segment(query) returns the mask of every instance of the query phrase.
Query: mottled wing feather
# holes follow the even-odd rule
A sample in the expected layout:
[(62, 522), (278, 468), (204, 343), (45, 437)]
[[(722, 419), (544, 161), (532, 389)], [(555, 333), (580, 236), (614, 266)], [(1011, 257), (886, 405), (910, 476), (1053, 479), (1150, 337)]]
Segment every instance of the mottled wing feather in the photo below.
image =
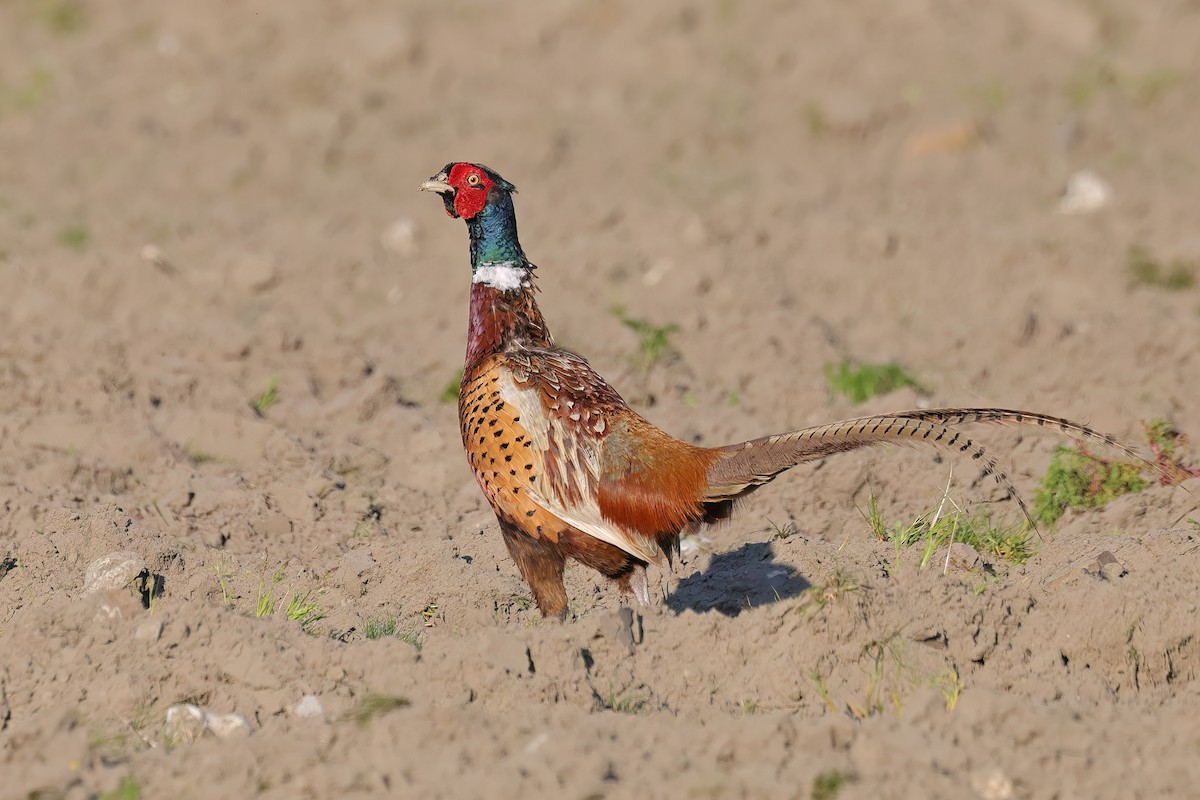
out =
[(559, 350), (523, 350), (496, 354), (482, 361), (465, 377), (460, 394), (460, 418), (463, 440), (473, 472), (496, 514), (535, 538), (555, 541), (570, 527), (648, 562), (662, 564), (664, 553), (657, 539), (606, 518), (600, 507), (605, 435), (625, 415), (632, 415), (618, 394), (579, 356)]

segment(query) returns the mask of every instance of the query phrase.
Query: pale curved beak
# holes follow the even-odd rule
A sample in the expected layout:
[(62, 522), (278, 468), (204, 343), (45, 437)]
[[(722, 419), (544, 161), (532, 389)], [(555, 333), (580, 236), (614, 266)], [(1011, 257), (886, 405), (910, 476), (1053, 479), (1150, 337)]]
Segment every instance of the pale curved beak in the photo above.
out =
[(420, 191), (428, 191), (443, 194), (453, 193), (454, 188), (443, 180), (431, 179), (422, 183), (419, 188)]

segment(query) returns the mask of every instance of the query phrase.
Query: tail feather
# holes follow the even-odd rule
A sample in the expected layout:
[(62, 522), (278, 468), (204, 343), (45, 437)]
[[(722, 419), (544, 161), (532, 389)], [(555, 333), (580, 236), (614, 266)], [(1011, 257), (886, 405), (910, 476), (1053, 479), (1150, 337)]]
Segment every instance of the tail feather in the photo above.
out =
[(704, 499), (709, 504), (726, 504), (754, 490), (792, 467), (837, 453), (885, 443), (926, 444), (966, 454), (983, 465), (981, 478), (990, 475), (1013, 497), (1031, 523), (1032, 517), (1009, 478), (986, 452), (958, 429), (966, 424), (985, 423), (1018, 426), (1050, 427), (1065, 435), (1101, 442), (1141, 462), (1150, 463), (1128, 447), (1112, 437), (1070, 420), (1030, 412), (990, 408), (978, 409), (954, 408), (950, 409), (917, 410), (852, 419), (766, 437), (715, 449), (716, 456), (707, 472), (708, 487)]
[(1115, 437), (1068, 419), (1032, 412), (993, 408), (946, 408), (926, 410), (913, 410), (884, 415), (890, 417), (920, 420), (950, 426), (981, 423), (1011, 426), (1033, 426), (1053, 429), (1065, 436), (1094, 441), (1115, 449), (1132, 459), (1150, 464), (1145, 458)]

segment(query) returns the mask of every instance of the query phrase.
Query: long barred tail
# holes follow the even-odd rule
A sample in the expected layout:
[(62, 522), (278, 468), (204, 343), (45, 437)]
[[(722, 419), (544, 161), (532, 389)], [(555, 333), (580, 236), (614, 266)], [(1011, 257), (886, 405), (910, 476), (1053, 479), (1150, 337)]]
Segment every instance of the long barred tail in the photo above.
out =
[(915, 419), (951, 426), (980, 423), (1014, 426), (1034, 426), (1051, 429), (1065, 436), (1097, 442), (1119, 451), (1129, 458), (1149, 466), (1155, 466), (1140, 454), (1115, 437), (1096, 430), (1080, 423), (1058, 417), (1032, 412), (993, 408), (947, 408), (941, 409), (904, 411), (884, 416), (900, 418)]
[(1008, 477), (984, 449), (958, 430), (960, 426), (976, 423), (1049, 427), (1065, 435), (1104, 443), (1143, 463), (1150, 463), (1115, 438), (1069, 420), (1030, 412), (988, 408), (974, 409), (949, 409), (917, 410), (852, 419), (757, 439), (716, 449), (716, 456), (707, 473), (708, 483), (705, 502), (715, 504), (725, 503), (746, 494), (794, 466), (841, 452), (884, 443), (926, 444), (966, 454), (983, 465), (981, 478), (991, 475), (1018, 504), (1026, 518), (1033, 522), (1028, 509)]

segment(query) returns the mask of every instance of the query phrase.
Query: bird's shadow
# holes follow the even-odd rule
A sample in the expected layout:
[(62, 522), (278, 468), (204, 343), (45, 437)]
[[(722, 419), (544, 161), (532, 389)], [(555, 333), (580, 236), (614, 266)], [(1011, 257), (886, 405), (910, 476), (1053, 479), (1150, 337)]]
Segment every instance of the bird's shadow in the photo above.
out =
[(734, 551), (714, 555), (708, 569), (703, 572), (698, 571), (681, 580), (668, 599), (668, 606), (677, 613), (687, 610), (702, 612), (715, 610), (727, 616), (735, 616), (747, 609), (798, 596), (812, 585), (789, 565), (776, 561), (772, 545), (766, 542), (747, 543)]

